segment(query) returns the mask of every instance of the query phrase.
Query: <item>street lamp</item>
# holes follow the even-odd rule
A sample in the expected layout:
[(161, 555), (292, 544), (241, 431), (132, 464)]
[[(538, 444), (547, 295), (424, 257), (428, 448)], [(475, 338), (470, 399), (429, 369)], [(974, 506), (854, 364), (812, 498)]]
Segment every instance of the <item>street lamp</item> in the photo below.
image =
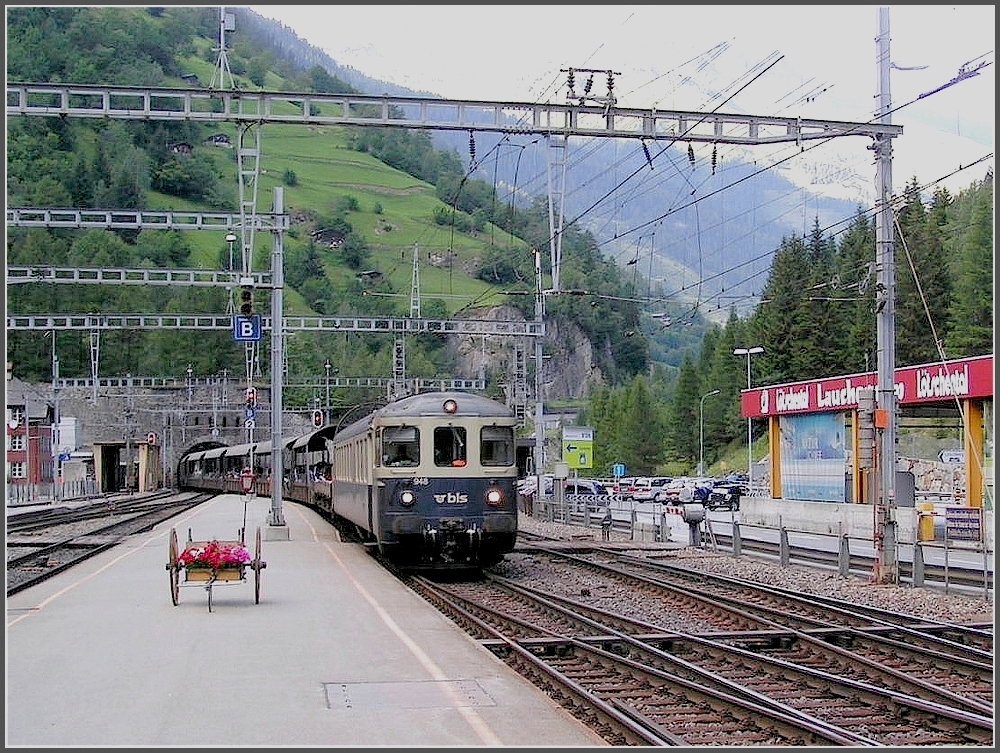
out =
[(225, 236), (225, 240), (229, 243), (229, 271), (233, 271), (234, 267), (234, 253), (233, 244), (237, 239), (236, 233), (230, 232)]
[(325, 412), (326, 422), (330, 422), (330, 377), (332, 366), (331, 362), (328, 357), (324, 362), (325, 376)]
[(707, 397), (720, 393), (720, 389), (715, 389), (701, 396), (700, 403), (700, 420), (699, 460), (697, 474), (700, 478), (704, 473), (704, 464), (703, 460), (704, 454), (704, 402)]
[[(747, 390), (751, 389), (751, 359), (753, 355), (756, 355), (764, 352), (764, 348), (760, 346), (756, 346), (748, 348), (735, 348), (733, 354), (739, 356), (745, 355), (747, 358)], [(751, 488), (753, 480), (752, 471), (752, 420), (749, 416), (747, 420), (748, 444), (748, 480), (747, 484), (748, 490)]]

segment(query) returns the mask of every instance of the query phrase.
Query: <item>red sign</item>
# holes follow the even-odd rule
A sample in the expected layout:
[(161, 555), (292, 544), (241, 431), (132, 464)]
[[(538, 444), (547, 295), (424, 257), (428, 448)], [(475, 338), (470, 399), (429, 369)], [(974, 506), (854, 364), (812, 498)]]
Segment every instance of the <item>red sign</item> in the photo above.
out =
[[(878, 376), (875, 372), (828, 379), (812, 380), (741, 391), (741, 412), (744, 417), (757, 418), (775, 415), (852, 410), (858, 406), (857, 392), (861, 387), (878, 387)], [(919, 366), (896, 369), (894, 373), (894, 389), (897, 401), (902, 405), (950, 401), (957, 399), (993, 397), (993, 355)]]

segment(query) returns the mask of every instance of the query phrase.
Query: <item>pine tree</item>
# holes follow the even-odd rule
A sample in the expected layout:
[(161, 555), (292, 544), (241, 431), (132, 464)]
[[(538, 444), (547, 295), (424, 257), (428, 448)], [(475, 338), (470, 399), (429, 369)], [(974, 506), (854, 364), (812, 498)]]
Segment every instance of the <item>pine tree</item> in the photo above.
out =
[(860, 206), (854, 219), (840, 241), (837, 254), (837, 267), (846, 314), (842, 339), (837, 350), (843, 373), (865, 373), (875, 370), (877, 343), (874, 311), (875, 297), (875, 239), (873, 223), (869, 221)]
[(806, 249), (802, 240), (797, 238), (784, 239), (774, 257), (770, 276), (763, 292), (763, 299), (751, 320), (751, 330), (759, 334), (757, 345), (765, 347), (764, 364), (769, 381), (774, 384), (804, 378), (797, 371), (798, 360), (796, 356), (797, 343), (794, 338), (806, 327), (796, 321), (809, 275)]
[(676, 391), (670, 409), (670, 414), (666, 433), (668, 450), (672, 458), (692, 463), (697, 459), (699, 450), (698, 419), (701, 380), (692, 356), (687, 355), (681, 367), (678, 378)]
[(940, 359), (937, 339), (947, 326), (947, 313), (951, 298), (951, 288), (948, 278), (948, 267), (944, 252), (942, 227), (948, 202), (947, 194), (936, 194), (935, 199), (938, 205), (928, 212), (923, 203), (917, 182), (914, 178), (905, 191), (906, 203), (898, 215), (895, 253), (896, 265), (896, 298), (895, 313), (896, 365), (909, 365), (932, 362)]
[(991, 173), (978, 189), (965, 198), (972, 202), (968, 227), (960, 236), (954, 268), (954, 296), (951, 307), (950, 327), (946, 337), (948, 358), (952, 358), (992, 353), (994, 348), (993, 305), (994, 296), (993, 275), (994, 271), (993, 204), (993, 181)]

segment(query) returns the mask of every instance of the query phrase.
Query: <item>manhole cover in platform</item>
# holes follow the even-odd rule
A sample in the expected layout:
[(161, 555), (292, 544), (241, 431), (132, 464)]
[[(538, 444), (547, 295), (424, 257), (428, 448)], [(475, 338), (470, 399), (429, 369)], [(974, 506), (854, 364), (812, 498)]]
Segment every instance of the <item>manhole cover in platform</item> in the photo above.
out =
[(495, 702), (475, 680), (447, 681), (394, 682), (378, 683), (324, 683), (328, 707), (332, 709), (375, 708), (448, 708), (494, 706)]

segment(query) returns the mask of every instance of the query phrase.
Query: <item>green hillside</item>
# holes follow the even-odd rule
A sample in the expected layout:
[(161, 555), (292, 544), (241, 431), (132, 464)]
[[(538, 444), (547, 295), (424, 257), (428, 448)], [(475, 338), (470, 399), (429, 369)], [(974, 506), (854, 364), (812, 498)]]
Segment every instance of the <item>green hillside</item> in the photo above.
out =
[[(464, 174), (458, 155), (434, 152), (426, 135), (382, 129), (261, 124), (256, 211), (271, 212), (274, 189), (282, 185), (291, 226), (284, 238), (285, 313), (308, 315), (409, 315), (417, 253), (422, 316), (433, 318), (467, 316), (472, 309), (509, 304), (534, 315), (534, 248), (542, 248), (543, 287), (548, 288), (548, 224), (544, 200), (524, 209), (498, 205), (491, 186)], [(241, 136), (235, 124), (104, 122), (24, 118), (8, 121), (8, 198), (9, 206), (90, 206), (235, 213), (240, 209), (236, 148)], [(9, 80), (75, 81), (110, 85), (145, 83), (172, 87), (205, 86), (215, 75), (215, 9), (31, 9), (14, 9), (8, 16)], [(222, 233), (166, 231), (54, 231), (13, 229), (8, 260), (10, 264), (226, 269), (233, 254)], [(578, 288), (601, 292), (584, 300), (551, 300), (548, 315), (573, 319), (597, 345), (603, 373), (615, 381), (646, 371), (648, 347), (636, 336), (639, 315), (612, 261), (602, 258), (591, 236), (569, 229), (563, 238), (563, 278)], [(22, 313), (76, 313), (80, 311), (222, 313), (228, 309), (224, 291), (150, 289), (86, 290), (64, 286), (34, 286), (12, 291), (9, 305)], [(183, 333), (106, 332), (101, 368), (109, 373), (168, 373), (192, 365), (200, 373), (213, 373), (241, 357), (225, 334), (207, 333), (203, 339), (213, 347), (192, 354), (182, 344)], [(238, 89), (351, 91), (317, 66), (303, 72), (267, 49), (266, 40), (243, 38), (229, 58)], [(315, 374), (327, 355), (355, 362), (354, 373), (392, 373), (391, 338), (375, 338), (360, 351), (329, 336), (299, 333), (289, 339), (289, 364)], [(438, 377), (454, 371), (442, 341), (419, 337), (407, 351), (408, 375)], [(8, 342), (8, 355), (24, 378), (44, 380), (49, 369), (47, 350), (27, 333), (13, 332)], [(61, 332), (64, 376), (89, 374), (89, 351), (84, 337)], [(270, 264), (273, 241), (269, 233), (256, 232), (252, 269), (263, 270)], [(241, 134), (251, 147), (258, 134), (249, 128)], [(384, 159), (411, 166), (406, 171), (389, 166)], [(228, 146), (212, 139), (220, 133), (228, 138)]]

